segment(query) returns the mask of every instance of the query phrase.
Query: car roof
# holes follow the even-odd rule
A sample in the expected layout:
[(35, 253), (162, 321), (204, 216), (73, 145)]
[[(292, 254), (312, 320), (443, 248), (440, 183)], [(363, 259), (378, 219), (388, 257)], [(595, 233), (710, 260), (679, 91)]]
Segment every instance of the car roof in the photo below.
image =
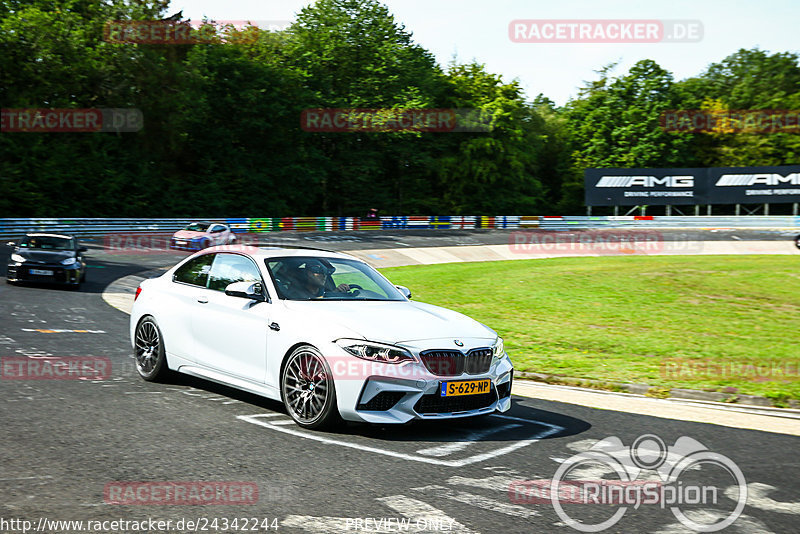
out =
[(354, 259), (361, 260), (348, 254), (338, 252), (307, 247), (293, 248), (288, 248), (276, 246), (247, 246), (235, 245), (223, 245), (211, 247), (204, 250), (204, 252), (238, 252), (247, 254), (254, 258), (263, 259), (277, 257), (318, 257), (331, 258)]
[(70, 239), (74, 237), (74, 236), (64, 234), (42, 233), (27, 233), (24, 237), (52, 237)]

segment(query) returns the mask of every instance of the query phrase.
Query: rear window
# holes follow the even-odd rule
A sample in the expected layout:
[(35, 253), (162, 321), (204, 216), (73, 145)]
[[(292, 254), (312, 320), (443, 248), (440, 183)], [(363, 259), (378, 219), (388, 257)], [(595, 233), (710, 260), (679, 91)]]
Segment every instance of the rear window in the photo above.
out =
[(175, 272), (173, 276), (173, 281), (202, 287), (206, 287), (209, 274), (215, 254), (206, 254), (193, 259), (180, 266)]

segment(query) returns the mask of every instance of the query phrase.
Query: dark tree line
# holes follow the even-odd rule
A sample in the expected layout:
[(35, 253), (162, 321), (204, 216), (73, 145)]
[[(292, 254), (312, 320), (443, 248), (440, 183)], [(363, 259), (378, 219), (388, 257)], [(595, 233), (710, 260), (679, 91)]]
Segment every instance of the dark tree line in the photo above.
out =
[[(680, 82), (653, 61), (641, 60), (627, 73), (614, 77), (609, 65), (565, 107), (557, 107), (543, 95), (530, 100), (515, 82), (506, 82), (476, 63), (440, 65), (377, 0), (320, 0), (304, 9), (286, 32), (227, 29), (224, 43), (179, 45), (114, 43), (103, 40), (103, 25), (112, 20), (157, 20), (169, 15), (167, 0), (0, 0), (0, 103), (3, 108), (138, 108), (144, 115), (144, 128), (137, 133), (0, 133), (0, 217), (51, 216), (108, 217), (358, 215), (375, 206), (384, 214), (521, 214), (582, 213), (584, 167), (713, 166), (793, 164), (800, 162), (800, 134), (666, 133), (659, 125), (659, 113), (671, 109), (800, 109), (800, 68), (797, 54), (743, 49), (712, 65), (701, 75)], [(493, 130), (481, 133), (370, 132), (332, 133), (307, 132), (300, 128), (301, 112), (310, 108), (470, 108), (491, 115)]]

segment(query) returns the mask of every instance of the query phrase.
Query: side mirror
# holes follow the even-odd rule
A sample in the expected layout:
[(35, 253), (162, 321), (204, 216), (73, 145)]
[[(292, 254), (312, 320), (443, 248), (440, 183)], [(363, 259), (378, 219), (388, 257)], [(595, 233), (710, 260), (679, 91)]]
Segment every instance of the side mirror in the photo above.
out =
[(84, 246), (80, 246), (78, 249), (78, 252), (87, 252), (88, 250), (88, 248)]
[(226, 286), (225, 293), (226, 295), (234, 297), (244, 298), (261, 302), (268, 301), (263, 292), (262, 284), (258, 282), (235, 282)]
[(410, 299), (411, 299), (411, 294), (410, 290), (406, 287), (398, 285), (394, 286), (402, 293), (405, 298)]
[(17, 246), (15, 245), (17, 244), (13, 241), (9, 241), (5, 244), (8, 246), (13, 247)]

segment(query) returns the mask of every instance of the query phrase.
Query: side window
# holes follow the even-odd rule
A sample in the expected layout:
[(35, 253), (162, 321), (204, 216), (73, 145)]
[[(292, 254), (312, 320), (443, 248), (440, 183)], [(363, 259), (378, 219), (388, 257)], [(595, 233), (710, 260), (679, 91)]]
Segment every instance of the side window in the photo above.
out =
[(224, 229), (224, 227), (220, 225), (215, 225), (211, 227), (210, 232), (213, 233), (219, 233), (223, 231)]
[(180, 282), (197, 286), (206, 287), (210, 269), (215, 254), (207, 254), (189, 261), (176, 270), (173, 276), (173, 281)]
[(208, 287), (213, 290), (224, 291), (229, 284), (242, 281), (253, 282), (261, 282), (261, 276), (259, 271), (254, 262), (244, 256), (236, 254), (217, 254), (211, 269), (210, 274)]

